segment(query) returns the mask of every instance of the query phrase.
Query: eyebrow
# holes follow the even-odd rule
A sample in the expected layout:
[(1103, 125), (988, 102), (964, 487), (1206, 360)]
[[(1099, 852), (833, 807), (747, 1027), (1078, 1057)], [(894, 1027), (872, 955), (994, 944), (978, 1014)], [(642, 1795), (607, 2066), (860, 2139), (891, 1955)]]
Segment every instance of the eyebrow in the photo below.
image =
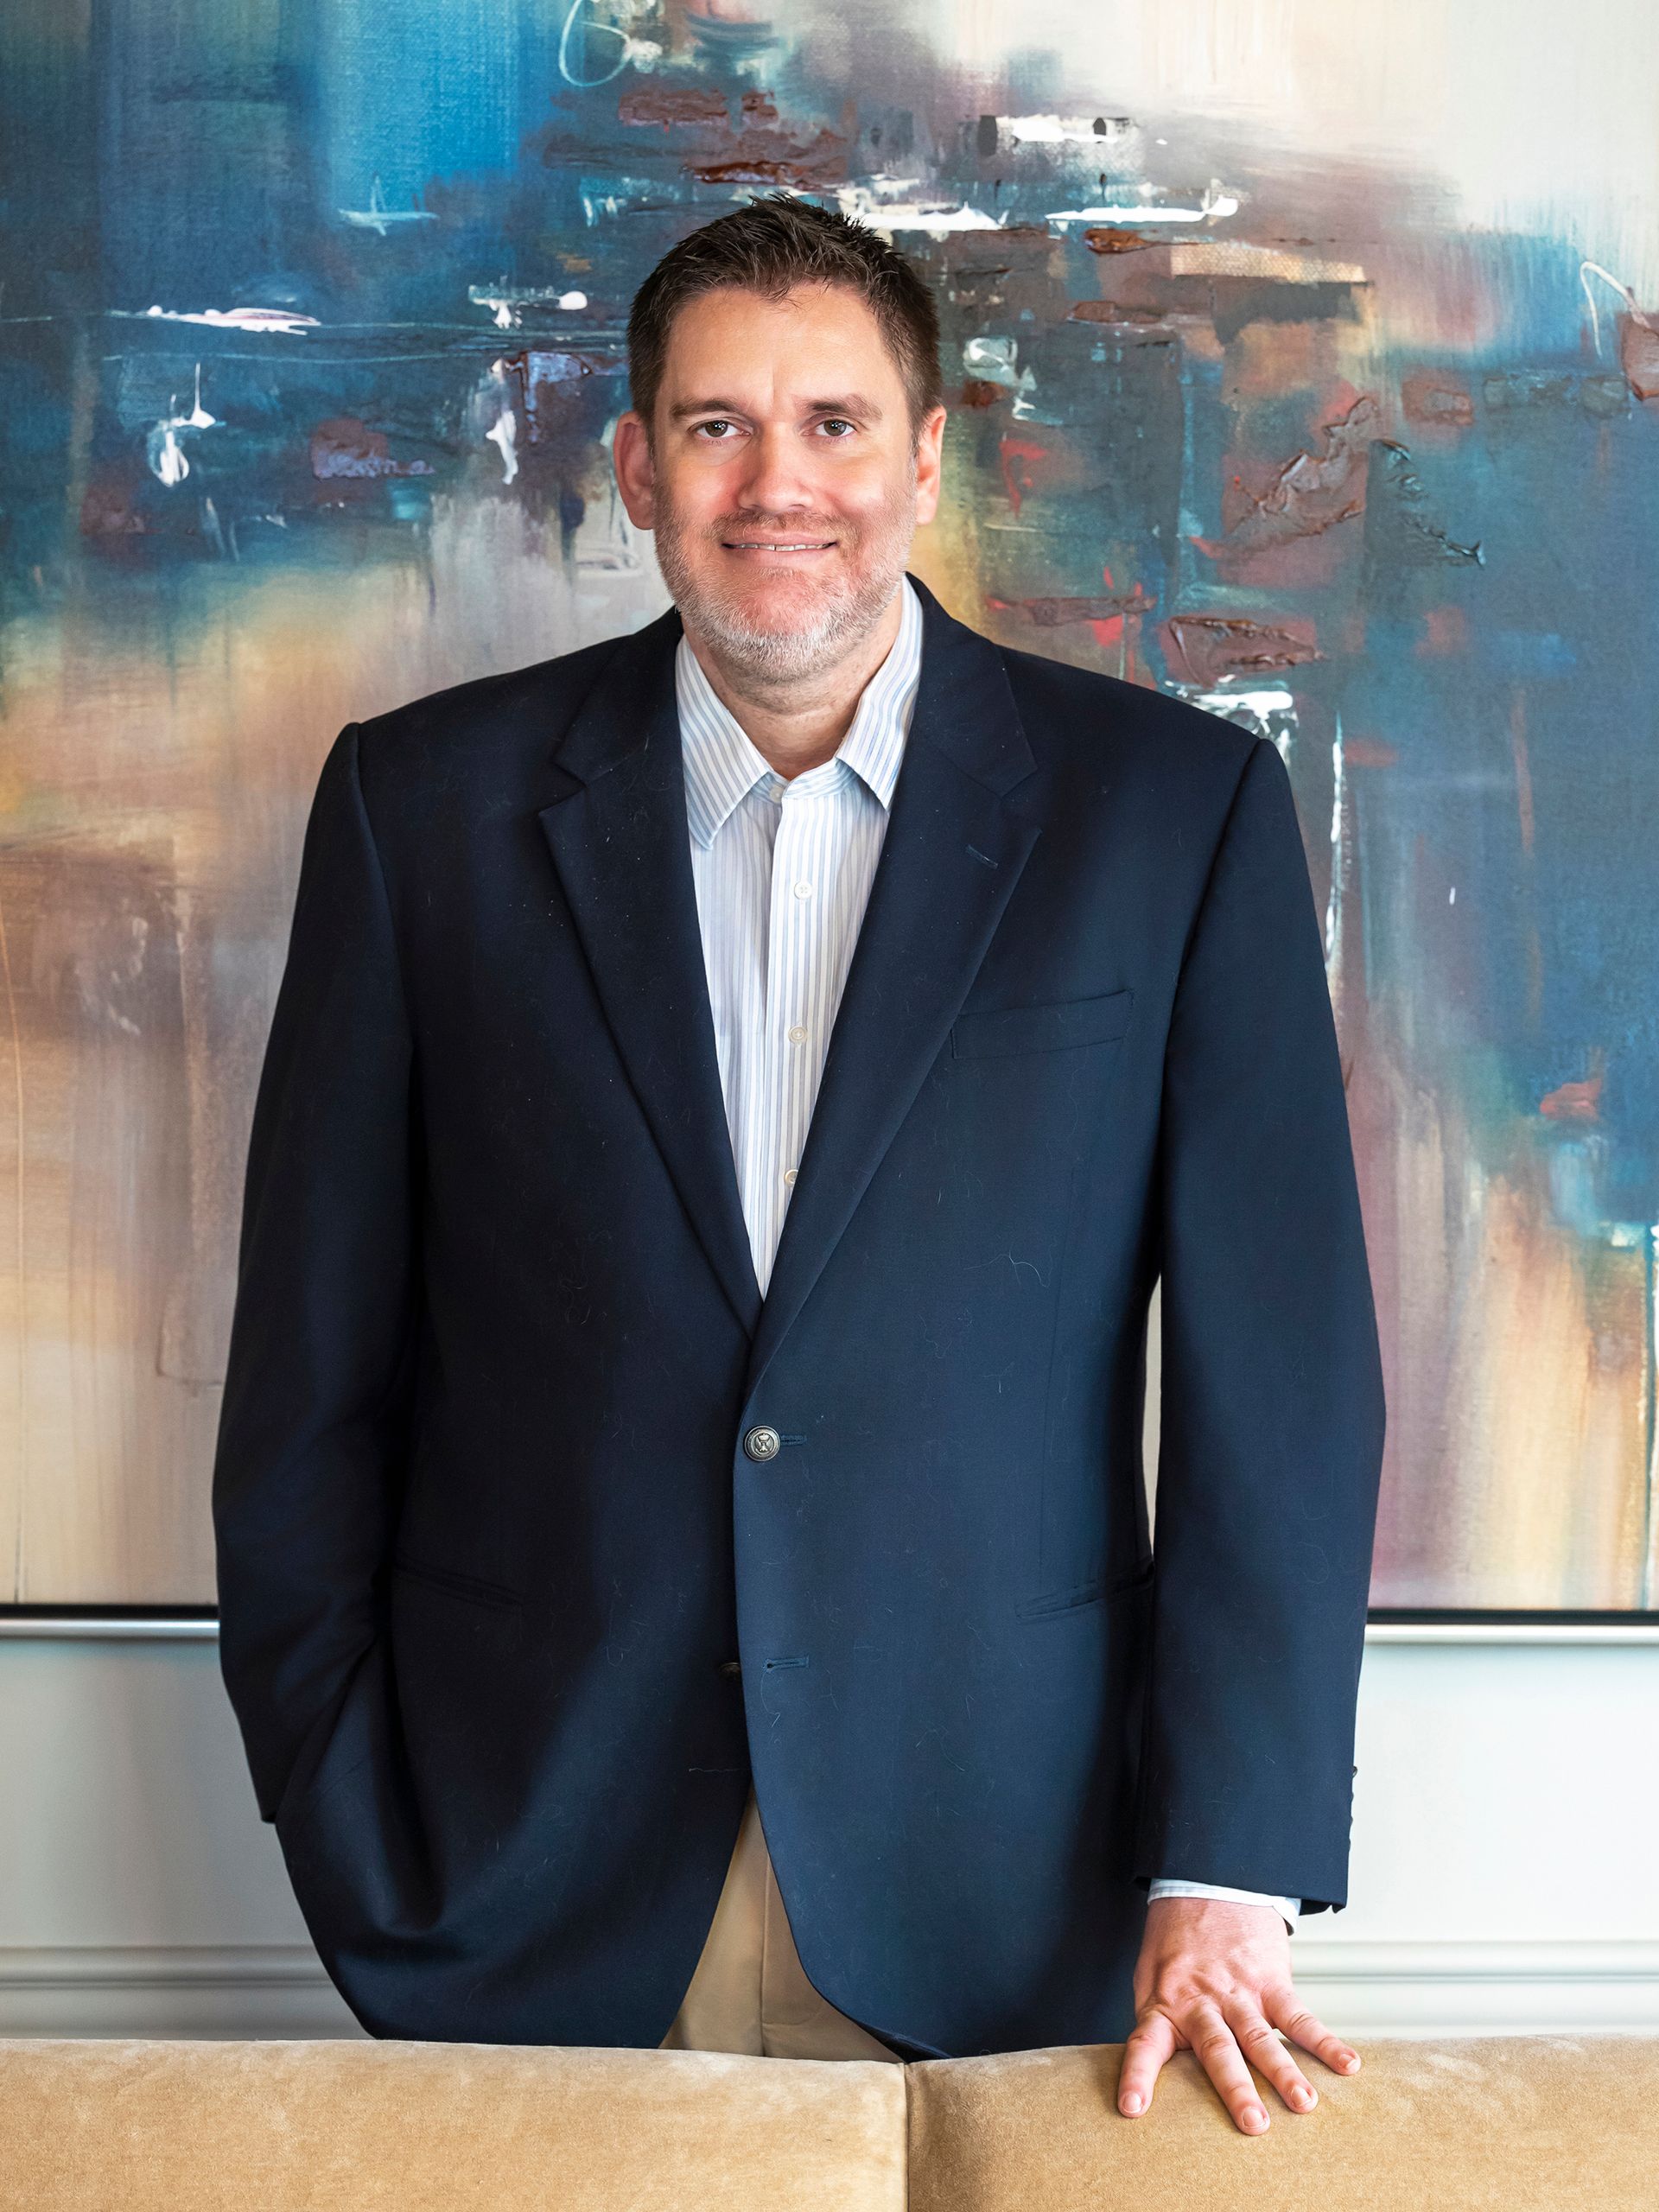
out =
[[(869, 421), (881, 418), (881, 409), (861, 394), (852, 392), (808, 402), (805, 411), (811, 413), (823, 412), (861, 416)], [(742, 415), (747, 411), (739, 402), (719, 397), (672, 403), (668, 408), (668, 418), (672, 423), (700, 414)]]

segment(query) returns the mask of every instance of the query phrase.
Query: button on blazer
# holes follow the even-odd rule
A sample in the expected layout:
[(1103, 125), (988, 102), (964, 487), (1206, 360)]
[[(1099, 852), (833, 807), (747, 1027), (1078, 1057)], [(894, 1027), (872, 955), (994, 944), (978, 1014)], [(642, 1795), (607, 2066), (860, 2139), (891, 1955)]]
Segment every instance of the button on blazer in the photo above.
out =
[[(880, 855), (766, 1295), (759, 1293), (723, 1111), (691, 873), (673, 679), (676, 608), (627, 635), (432, 695), (341, 729), (320, 772), (250, 1137), (234, 1311), (213, 1484), (223, 1669), (258, 1796), (325, 1967), (371, 2033), (415, 2039), (656, 2046), (697, 1965), (752, 1779), (802, 1964), (829, 2001), (908, 2056), (1122, 2039), (1150, 1880), (1162, 1873), (1300, 1897), (1310, 1913), (1346, 1903), (1356, 1709), (1386, 1409), (1338, 1039), (1291, 779), (1275, 744), (1168, 695), (990, 642), (912, 577), (925, 615), (921, 680)], [(1154, 1551), (1141, 1452), (1148, 1297), (1161, 1276), (1163, 1353)]]

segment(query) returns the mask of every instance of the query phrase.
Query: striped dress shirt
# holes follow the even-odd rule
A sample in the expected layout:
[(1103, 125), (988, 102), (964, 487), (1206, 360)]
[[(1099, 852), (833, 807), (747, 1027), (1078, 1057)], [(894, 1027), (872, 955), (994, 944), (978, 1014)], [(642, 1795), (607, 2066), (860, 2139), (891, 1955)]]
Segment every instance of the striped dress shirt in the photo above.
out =
[[(895, 643), (861, 691), (850, 726), (834, 757), (788, 779), (775, 772), (719, 697), (683, 633), (676, 652), (676, 683), (692, 865), (720, 1073), (737, 1178), (759, 1287), (765, 1294), (812, 1115), (830, 1038), (884, 838), (921, 673), (922, 607), (906, 576), (901, 582), (901, 619)], [(1160, 1877), (1149, 1894), (1207, 1896), (1277, 1905), (1294, 1930), (1300, 1899)]]

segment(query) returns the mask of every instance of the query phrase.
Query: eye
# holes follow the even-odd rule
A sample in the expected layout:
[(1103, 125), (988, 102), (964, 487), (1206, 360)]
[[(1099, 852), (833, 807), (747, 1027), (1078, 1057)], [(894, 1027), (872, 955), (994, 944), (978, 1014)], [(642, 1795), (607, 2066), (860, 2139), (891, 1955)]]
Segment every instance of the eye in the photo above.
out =
[[(854, 430), (856, 426), (850, 423), (848, 418), (832, 417), (827, 418), (823, 427), (828, 428), (830, 423), (840, 422), (849, 431)], [(845, 442), (840, 439), (835, 439), (830, 442)]]
[[(694, 435), (704, 429), (716, 427), (722, 423), (729, 427), (729, 418), (712, 418), (711, 421), (696, 425), (694, 430)], [(721, 439), (709, 441), (714, 442), (722, 442), (727, 441)]]

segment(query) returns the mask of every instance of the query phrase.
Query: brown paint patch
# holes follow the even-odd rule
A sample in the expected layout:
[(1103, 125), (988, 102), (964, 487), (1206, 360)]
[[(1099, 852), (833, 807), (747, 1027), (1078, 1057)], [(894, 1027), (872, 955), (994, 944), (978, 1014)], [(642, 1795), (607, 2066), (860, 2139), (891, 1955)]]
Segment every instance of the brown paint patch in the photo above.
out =
[(619, 99), (617, 110), (619, 122), (632, 127), (659, 126), (665, 130), (677, 126), (727, 127), (730, 119), (726, 95), (706, 88), (646, 86), (632, 90)]
[(1231, 673), (1259, 674), (1324, 659), (1315, 643), (1312, 621), (1269, 624), (1243, 617), (1178, 615), (1163, 625), (1165, 654), (1172, 667), (1181, 666), (1190, 681), (1210, 688)]
[(1065, 320), (1112, 325), (1160, 325), (1166, 322), (1167, 317), (1163, 308), (1151, 306), (1139, 306), (1116, 300), (1091, 299), (1075, 302), (1068, 310)]
[(79, 505), (79, 527), (84, 536), (101, 541), (105, 550), (117, 540), (149, 534), (151, 524), (137, 502), (143, 480), (124, 455), (117, 460), (100, 463), (91, 471)]
[(1618, 316), (1620, 365), (1630, 389), (1637, 398), (1646, 401), (1659, 396), (1659, 332), (1651, 321), (1638, 311)]
[(1125, 615), (1138, 617), (1149, 613), (1157, 602), (1138, 582), (1128, 592), (1090, 596), (1058, 596), (1008, 600), (988, 596), (987, 604), (994, 609), (1018, 613), (1036, 626), (1051, 627), (1073, 622), (1119, 623)]
[(320, 480), (388, 479), (433, 474), (431, 463), (423, 460), (396, 461), (391, 454), (386, 435), (354, 416), (346, 416), (327, 418), (314, 426), (308, 442), (308, 461), (313, 476)]
[(1402, 415), (1408, 422), (1440, 427), (1464, 428), (1471, 426), (1474, 417), (1472, 400), (1468, 390), (1458, 380), (1444, 372), (1423, 370), (1410, 372), (1401, 380), (1401, 402)]
[(685, 173), (706, 183), (756, 182), (799, 188), (846, 180), (848, 144), (839, 134), (822, 128), (809, 143), (802, 143), (787, 139), (782, 133), (747, 130), (738, 135), (732, 152), (723, 158), (689, 161), (683, 164)]
[(1256, 550), (1322, 534), (1364, 511), (1369, 449), (1378, 428), (1379, 411), (1374, 397), (1362, 395), (1344, 413), (1324, 425), (1324, 451), (1317, 453), (1304, 448), (1278, 468), (1267, 492), (1256, 496), (1236, 477), (1223, 507), (1231, 514), (1224, 549), (1207, 541), (1197, 541), (1205, 551)]

